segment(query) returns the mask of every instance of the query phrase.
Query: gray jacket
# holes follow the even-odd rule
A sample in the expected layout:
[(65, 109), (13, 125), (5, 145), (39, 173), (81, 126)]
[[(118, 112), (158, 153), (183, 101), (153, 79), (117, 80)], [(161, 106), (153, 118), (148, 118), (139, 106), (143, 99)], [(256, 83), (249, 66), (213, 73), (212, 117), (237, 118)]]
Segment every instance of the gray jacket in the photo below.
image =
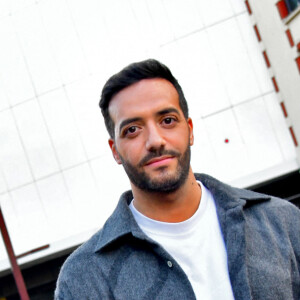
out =
[[(228, 186), (207, 175), (196, 174), (196, 178), (202, 182), (212, 193), (216, 203), (218, 216), (227, 250), (229, 274), (235, 299), (274, 300), (300, 299), (300, 210), (291, 204), (284, 200)], [(128, 206), (133, 196), (129, 190), (122, 195), (117, 207), (102, 229), (89, 240), (81, 246), (67, 259), (62, 268), (58, 280), (54, 299), (152, 299), (186, 299), (196, 299), (192, 287), (186, 275), (176, 261), (159, 245), (144, 234), (135, 221)]]

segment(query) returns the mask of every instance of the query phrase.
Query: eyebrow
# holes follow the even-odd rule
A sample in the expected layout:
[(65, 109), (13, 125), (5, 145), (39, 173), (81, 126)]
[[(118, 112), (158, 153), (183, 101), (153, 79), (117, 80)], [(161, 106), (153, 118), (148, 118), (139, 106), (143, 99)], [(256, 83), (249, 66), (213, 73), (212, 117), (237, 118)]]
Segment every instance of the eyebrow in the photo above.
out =
[(164, 115), (169, 113), (173, 113), (171, 112), (175, 113), (180, 114), (178, 110), (174, 108), (166, 108), (168, 109), (164, 109), (158, 112), (157, 111), (157, 115)]
[[(122, 128), (129, 124), (135, 122), (140, 121), (143, 119), (140, 117), (135, 117), (133, 118), (129, 118), (124, 120), (120, 123), (119, 130), (119, 134), (121, 134)], [(178, 110), (174, 108), (167, 108), (157, 112), (156, 115), (162, 116), (163, 115), (170, 113), (175, 113), (180, 114)]]

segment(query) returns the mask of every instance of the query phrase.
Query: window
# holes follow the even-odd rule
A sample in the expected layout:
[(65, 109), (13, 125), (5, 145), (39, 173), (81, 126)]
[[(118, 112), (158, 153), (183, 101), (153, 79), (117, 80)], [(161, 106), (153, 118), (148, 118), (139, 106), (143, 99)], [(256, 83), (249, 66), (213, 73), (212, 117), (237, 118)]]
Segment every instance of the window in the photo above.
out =
[(293, 12), (299, 5), (300, 7), (300, 0), (285, 0), (286, 5), (289, 13)]

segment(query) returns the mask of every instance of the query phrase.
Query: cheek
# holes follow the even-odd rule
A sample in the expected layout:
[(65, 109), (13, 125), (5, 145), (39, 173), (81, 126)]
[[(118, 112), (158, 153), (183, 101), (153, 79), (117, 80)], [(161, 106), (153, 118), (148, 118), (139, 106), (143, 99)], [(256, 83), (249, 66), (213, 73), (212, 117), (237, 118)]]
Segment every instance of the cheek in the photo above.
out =
[(143, 149), (139, 143), (136, 143), (132, 141), (124, 143), (120, 143), (118, 150), (119, 149), (120, 149), (119, 154), (126, 160), (133, 164), (134, 164), (140, 160), (142, 155), (143, 155)]
[(168, 135), (168, 140), (169, 144), (176, 148), (181, 149), (185, 149), (187, 145), (187, 143), (190, 143), (190, 135), (188, 131), (186, 130), (181, 130), (176, 133), (177, 134), (172, 134)]

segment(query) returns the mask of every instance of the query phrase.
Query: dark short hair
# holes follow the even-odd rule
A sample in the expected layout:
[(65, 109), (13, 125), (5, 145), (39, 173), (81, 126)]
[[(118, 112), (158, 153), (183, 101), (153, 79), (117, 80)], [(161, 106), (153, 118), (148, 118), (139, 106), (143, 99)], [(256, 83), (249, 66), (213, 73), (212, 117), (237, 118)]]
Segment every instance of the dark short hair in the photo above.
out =
[(114, 123), (109, 114), (108, 108), (111, 100), (116, 94), (125, 88), (135, 83), (144, 79), (161, 78), (168, 80), (175, 88), (179, 96), (179, 104), (182, 111), (186, 119), (188, 118), (188, 107), (187, 102), (184, 96), (182, 89), (177, 80), (172, 74), (168, 67), (158, 61), (154, 59), (148, 59), (143, 61), (139, 62), (132, 63), (108, 79), (103, 88), (99, 105), (104, 119), (107, 130), (111, 138), (114, 138)]

